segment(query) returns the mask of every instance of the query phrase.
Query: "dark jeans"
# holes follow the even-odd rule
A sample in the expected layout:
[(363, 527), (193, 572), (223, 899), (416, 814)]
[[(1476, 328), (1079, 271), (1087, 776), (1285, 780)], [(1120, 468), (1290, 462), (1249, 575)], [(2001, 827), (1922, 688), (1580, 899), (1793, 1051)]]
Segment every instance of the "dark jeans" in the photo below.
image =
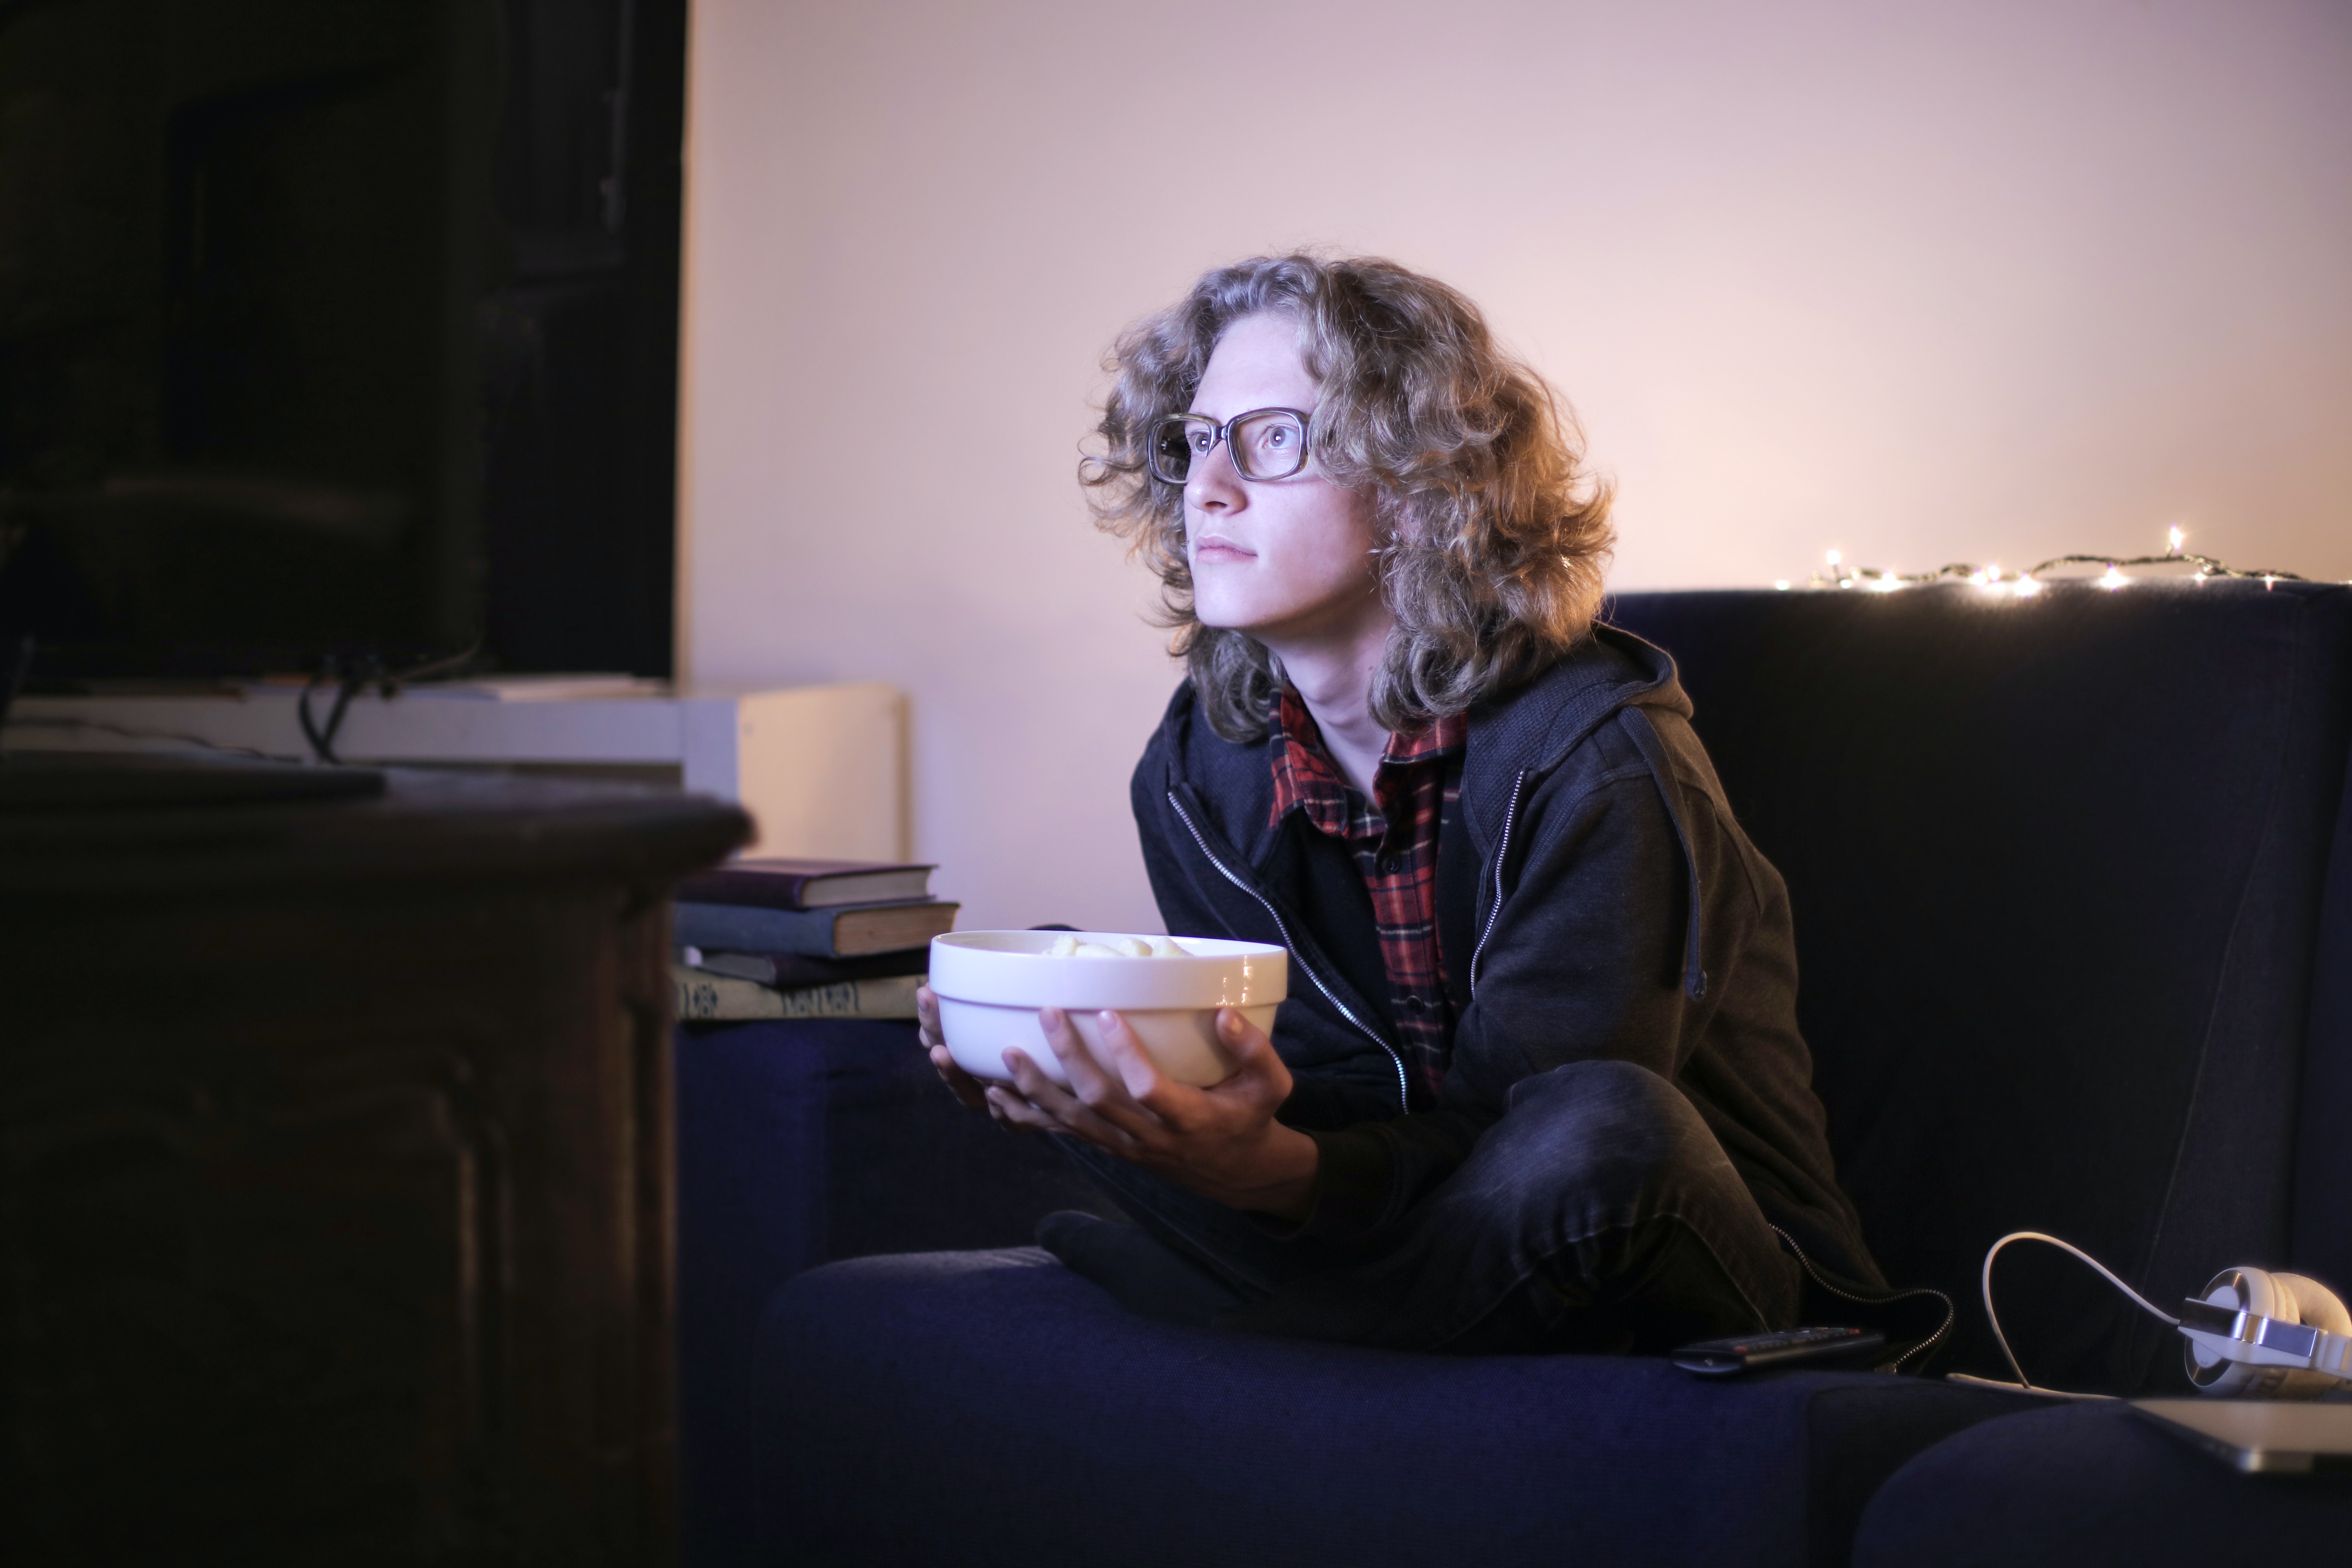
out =
[(1669, 1082), (1632, 1063), (1596, 1060), (1557, 1068), (1513, 1085), (1505, 1116), (1480, 1139), (1466, 1161), (1382, 1235), (1350, 1245), (1283, 1236), (1271, 1224), (1196, 1195), (1087, 1143), (1060, 1141), (1150, 1236), (1225, 1287), (1235, 1303), (1215, 1316), (1220, 1327), (1388, 1348), (1474, 1352), (1659, 1351), (1685, 1342), (1793, 1325), (1801, 1306), (1802, 1275), (1696, 1108)]

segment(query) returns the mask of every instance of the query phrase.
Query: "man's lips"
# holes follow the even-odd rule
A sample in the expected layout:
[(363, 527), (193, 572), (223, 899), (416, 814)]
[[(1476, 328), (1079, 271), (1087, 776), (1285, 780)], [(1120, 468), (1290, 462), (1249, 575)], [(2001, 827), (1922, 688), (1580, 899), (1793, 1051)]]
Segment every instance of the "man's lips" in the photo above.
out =
[(1255, 558), (1255, 552), (1248, 550), (1222, 535), (1207, 534), (1193, 541), (1193, 554), (1195, 561), (1236, 561)]

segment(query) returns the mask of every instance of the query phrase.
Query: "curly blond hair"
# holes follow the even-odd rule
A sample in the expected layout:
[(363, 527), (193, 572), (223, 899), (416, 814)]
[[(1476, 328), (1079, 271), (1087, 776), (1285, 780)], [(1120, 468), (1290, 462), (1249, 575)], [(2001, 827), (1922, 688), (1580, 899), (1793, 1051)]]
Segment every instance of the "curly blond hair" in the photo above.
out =
[(1409, 731), (1500, 693), (1549, 664), (1590, 633), (1613, 540), (1608, 486), (1584, 472), (1580, 432), (1544, 380), (1497, 347), (1478, 309), (1456, 289), (1383, 259), (1295, 255), (1246, 260), (1203, 275), (1184, 300), (1124, 332), (1104, 363), (1115, 379), (1096, 431), (1103, 446), (1080, 464), (1097, 526), (1126, 540), (1160, 576), (1164, 616), (1213, 730), (1240, 743), (1265, 738), (1280, 675), (1267, 649), (1242, 632), (1202, 625), (1193, 610), (1181, 489), (1150, 476), (1144, 449), (1156, 420), (1187, 409), (1221, 334), (1237, 319), (1268, 311), (1297, 321), (1305, 367), (1321, 391), (1310, 425), (1310, 450), (1328, 478), (1374, 500), (1381, 588), (1396, 623), (1371, 689), (1371, 713), (1391, 731)]

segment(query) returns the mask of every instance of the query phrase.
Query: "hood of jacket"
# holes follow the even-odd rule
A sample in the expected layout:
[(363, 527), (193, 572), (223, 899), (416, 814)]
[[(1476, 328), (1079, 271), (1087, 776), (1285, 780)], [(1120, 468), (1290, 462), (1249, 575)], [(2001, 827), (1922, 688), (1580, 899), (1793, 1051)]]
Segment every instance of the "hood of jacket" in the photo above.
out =
[[(1557, 766), (1599, 727), (1628, 706), (1661, 709), (1687, 719), (1693, 710), (1667, 652), (1628, 632), (1597, 622), (1590, 637), (1529, 680), (1470, 710), (1462, 795), (1463, 821), (1481, 858), (1493, 855), (1516, 788)], [(1189, 680), (1174, 692), (1145, 763), (1159, 760), (1164, 767), (1161, 788), (1189, 784), (1228, 842), (1252, 865), (1263, 865), (1272, 851), (1276, 829), (1271, 819), (1273, 789), (1266, 742), (1227, 742), (1210, 730)]]

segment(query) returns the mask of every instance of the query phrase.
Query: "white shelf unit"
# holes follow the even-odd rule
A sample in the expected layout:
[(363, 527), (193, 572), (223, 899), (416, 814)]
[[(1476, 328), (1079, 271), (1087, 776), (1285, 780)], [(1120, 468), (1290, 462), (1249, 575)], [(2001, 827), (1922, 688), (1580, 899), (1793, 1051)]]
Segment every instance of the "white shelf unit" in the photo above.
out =
[[(555, 695), (516, 682), (446, 689), (414, 688), (387, 700), (371, 692), (352, 699), (333, 740), (335, 754), (349, 763), (488, 769), (604, 779), (704, 793), (742, 805), (757, 823), (760, 837), (743, 853), (898, 861), (908, 858), (904, 697), (887, 683), (858, 683), (728, 693), (677, 692), (649, 684), (614, 695)], [(0, 734), (0, 750), (54, 752), (226, 748), (291, 760), (312, 757), (298, 716), (299, 688), (271, 685), (187, 695), (21, 697)], [(310, 699), (314, 721), (324, 723), (335, 694), (322, 689)]]

